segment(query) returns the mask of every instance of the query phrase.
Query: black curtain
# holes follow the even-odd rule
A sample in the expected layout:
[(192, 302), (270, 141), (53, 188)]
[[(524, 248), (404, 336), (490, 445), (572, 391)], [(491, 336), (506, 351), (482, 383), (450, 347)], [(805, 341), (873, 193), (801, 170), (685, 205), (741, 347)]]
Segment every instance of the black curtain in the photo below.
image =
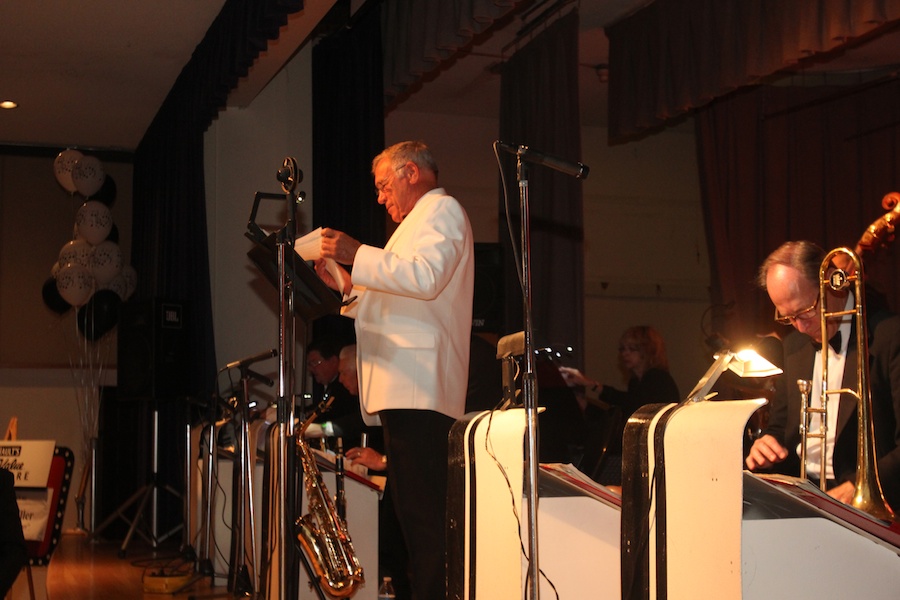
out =
[[(583, 219), (582, 186), (581, 181), (547, 167), (527, 164), (531, 243), (532, 308), (535, 342), (540, 345), (571, 345), (580, 361), (583, 355)], [(525, 145), (534, 150), (577, 161), (581, 154), (580, 122), (578, 92), (578, 12), (573, 10), (550, 25), (504, 64), (501, 77), (500, 139), (508, 143)], [(516, 178), (516, 157), (502, 152), (501, 157), (503, 171), (506, 176), (509, 215), (501, 197), (499, 238), (503, 248), (506, 277), (506, 317), (502, 334), (523, 330), (523, 295), (513, 265), (518, 265), (513, 253), (506, 219), (512, 223), (516, 248), (520, 246), (520, 196)]]
[(206, 399), (213, 392), (216, 367), (211, 305), (204, 180), (203, 135), (218, 111), (225, 106), (227, 96), (270, 40), (277, 38), (280, 27), (287, 22), (287, 15), (302, 9), (303, 0), (228, 0), (177, 79), (135, 152), (133, 183), (132, 263), (138, 274), (136, 301), (170, 300), (182, 304), (184, 311), (184, 355), (187, 359), (184, 393)]
[[(900, 189), (900, 82), (894, 81), (854, 88), (818, 87), (811, 88), (763, 86), (749, 89), (711, 103), (697, 114), (698, 162), (707, 227), (714, 305), (733, 305), (732, 310), (716, 313), (715, 328), (734, 341), (750, 341), (752, 336), (778, 328), (772, 321), (773, 308), (765, 293), (755, 286), (755, 273), (765, 256), (786, 240), (809, 239), (827, 250), (841, 245), (853, 248), (868, 226), (887, 212), (881, 203), (884, 196)], [(900, 304), (900, 259), (896, 248), (865, 257), (866, 280), (885, 294), (895, 310)]]
[[(136, 150), (134, 157), (133, 190), (132, 263), (138, 275), (138, 284), (132, 302), (153, 305), (162, 299), (181, 307), (181, 331), (168, 346), (159, 341), (169, 336), (152, 334), (150, 342), (160, 384), (169, 391), (166, 398), (154, 397), (150, 403), (158, 412), (157, 432), (160, 440), (156, 458), (160, 485), (182, 480), (184, 447), (182, 429), (185, 419), (194, 420), (204, 412), (200, 405), (211, 400), (215, 385), (216, 365), (207, 238), (203, 143), (204, 133), (219, 110), (225, 106), (227, 96), (270, 40), (275, 39), (288, 14), (302, 9), (302, 0), (228, 0), (183, 69)], [(180, 500), (164, 494), (160, 508), (166, 526), (178, 519)], [(172, 356), (177, 356), (177, 369), (159, 369)], [(136, 382), (123, 382), (123, 372), (119, 370), (119, 388), (134, 386)], [(119, 339), (120, 349), (127, 334), (120, 326)], [(187, 396), (199, 399), (200, 403), (185, 403)], [(151, 330), (162, 326), (151, 319)], [(198, 408), (188, 415), (188, 406)]]
[[(344, 27), (319, 41), (313, 49), (313, 169), (315, 196), (313, 200), (313, 228), (321, 226), (339, 229), (366, 244), (382, 247), (386, 241), (386, 212), (376, 201), (370, 161), (384, 148), (384, 119), (380, 11), (379, 3), (370, 3)], [(335, 335), (345, 338), (352, 335), (352, 325), (340, 318), (326, 317), (318, 320), (314, 325), (315, 336)]]

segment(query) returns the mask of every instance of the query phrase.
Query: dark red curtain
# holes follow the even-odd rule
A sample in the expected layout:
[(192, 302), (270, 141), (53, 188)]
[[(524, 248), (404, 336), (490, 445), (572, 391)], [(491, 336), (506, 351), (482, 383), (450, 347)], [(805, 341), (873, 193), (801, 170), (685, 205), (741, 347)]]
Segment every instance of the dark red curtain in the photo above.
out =
[(892, 26), (900, 17), (900, 0), (656, 0), (637, 13), (607, 28), (610, 45), (609, 118), (609, 136), (612, 141), (626, 141), (738, 88), (759, 83), (762, 79), (787, 67), (809, 60)]
[[(698, 160), (711, 261), (714, 305), (734, 304), (732, 311), (716, 313), (717, 330), (734, 340), (773, 330), (771, 302), (755, 284), (755, 272), (765, 256), (786, 240), (807, 239), (828, 249), (843, 245), (853, 247), (869, 224), (886, 213), (880, 204), (885, 194), (900, 190), (900, 83), (893, 81), (882, 84), (851, 88), (755, 87), (716, 101), (697, 113)], [(894, 309), (900, 307), (900, 251), (888, 249), (864, 261), (869, 281), (886, 294)]]

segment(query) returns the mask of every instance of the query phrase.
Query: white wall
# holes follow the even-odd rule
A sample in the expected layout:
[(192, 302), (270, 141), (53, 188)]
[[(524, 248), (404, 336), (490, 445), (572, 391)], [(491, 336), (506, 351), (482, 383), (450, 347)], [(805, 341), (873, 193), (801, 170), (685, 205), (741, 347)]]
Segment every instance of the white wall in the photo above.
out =
[[(297, 233), (306, 233), (311, 222), (311, 202), (314, 195), (311, 183), (312, 132), (310, 82), (311, 75), (310, 48), (299, 53), (292, 61), (263, 91), (247, 109), (228, 109), (221, 113), (206, 134), (205, 145), (209, 243), (213, 312), (217, 359), (220, 365), (279, 346), (279, 291), (261, 276), (257, 268), (246, 255), (254, 244), (244, 236), (256, 192), (284, 194), (275, 176), (286, 156), (294, 157), (306, 177), (296, 189), (306, 191), (308, 200), (301, 205), (297, 215)], [(287, 216), (286, 199), (261, 201), (257, 223), (269, 232), (284, 227)], [(274, 359), (257, 365), (254, 369), (277, 380), (278, 361)], [(278, 389), (268, 389), (254, 384), (257, 393), (273, 397)]]
[(631, 325), (650, 325), (660, 331), (666, 341), (671, 371), (684, 396), (705, 372), (712, 360), (703, 344), (701, 318), (709, 303), (709, 264), (700, 196), (694, 134), (691, 126), (665, 131), (632, 144), (608, 146), (606, 129), (592, 128), (583, 131), (583, 161), (592, 168), (584, 188), (585, 224), (585, 275), (586, 371), (602, 381), (621, 387), (623, 382), (616, 366), (618, 340), (622, 331)]

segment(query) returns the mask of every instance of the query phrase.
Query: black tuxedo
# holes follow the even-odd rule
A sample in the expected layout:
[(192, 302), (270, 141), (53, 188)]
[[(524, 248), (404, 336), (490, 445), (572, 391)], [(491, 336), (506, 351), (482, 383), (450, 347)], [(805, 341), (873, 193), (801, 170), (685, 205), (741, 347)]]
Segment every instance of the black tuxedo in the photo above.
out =
[[(871, 306), (867, 311), (869, 354), (869, 384), (872, 400), (872, 411), (880, 480), (888, 503), (896, 510), (900, 509), (900, 412), (900, 317), (885, 310)], [(778, 379), (771, 408), (769, 425), (763, 433), (772, 435), (788, 449), (788, 459), (774, 467), (777, 472), (798, 477), (800, 468), (796, 448), (800, 441), (800, 394), (796, 383), (798, 379), (811, 380), (816, 350), (809, 337), (793, 330), (784, 340), (784, 374)], [(857, 458), (857, 401), (848, 394), (842, 394), (839, 401), (835, 445), (833, 455), (835, 482), (855, 481)], [(843, 387), (855, 389), (857, 385), (857, 344), (854, 327), (849, 342), (844, 372)], [(836, 406), (832, 397), (829, 408)]]

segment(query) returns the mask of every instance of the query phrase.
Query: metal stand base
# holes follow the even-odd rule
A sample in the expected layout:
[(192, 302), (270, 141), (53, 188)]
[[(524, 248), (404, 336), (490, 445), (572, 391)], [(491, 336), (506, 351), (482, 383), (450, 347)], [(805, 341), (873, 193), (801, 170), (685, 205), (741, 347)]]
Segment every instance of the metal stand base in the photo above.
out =
[[(157, 456), (159, 425), (159, 409), (153, 408), (153, 424), (151, 453), (152, 467), (150, 482), (139, 489), (90, 534), (92, 538), (96, 537), (107, 527), (119, 518), (129, 524), (129, 529), (119, 550), (118, 555), (121, 559), (126, 555), (128, 546), (133, 536), (136, 532), (144, 538), (154, 549), (163, 541), (182, 529), (183, 524), (177, 525), (169, 531), (160, 535), (158, 531), (157, 514), (159, 496), (158, 493), (160, 489), (167, 491), (177, 498), (182, 500), (182, 495), (169, 486), (160, 486), (157, 480), (158, 474), (158, 460)], [(144, 532), (138, 529), (138, 525), (142, 522), (148, 503), (150, 504), (150, 523), (149, 532)], [(137, 503), (137, 509), (132, 520), (127, 518), (126, 513), (132, 505)]]

